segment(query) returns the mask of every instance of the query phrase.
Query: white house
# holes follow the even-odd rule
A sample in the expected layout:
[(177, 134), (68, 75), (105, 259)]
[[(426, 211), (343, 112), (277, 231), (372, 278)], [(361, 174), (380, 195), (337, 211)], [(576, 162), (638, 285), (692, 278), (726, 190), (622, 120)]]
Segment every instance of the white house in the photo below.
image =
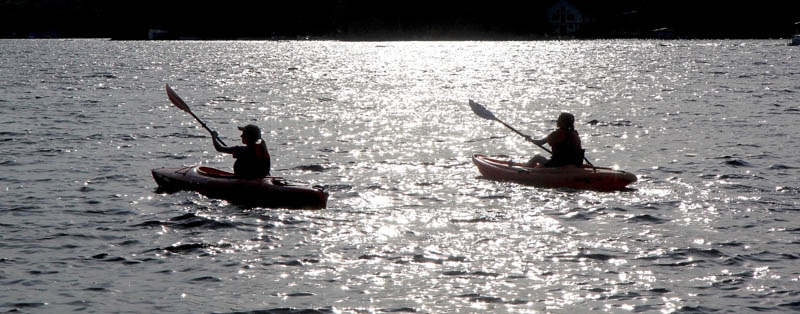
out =
[(583, 15), (580, 10), (566, 0), (558, 0), (548, 11), (548, 19), (550, 23), (554, 28), (555, 33), (561, 35), (572, 35), (579, 31), (580, 26), (583, 22)]
[(159, 40), (168, 39), (169, 33), (168, 31), (160, 29), (149, 29), (148, 34), (148, 39), (151, 40)]

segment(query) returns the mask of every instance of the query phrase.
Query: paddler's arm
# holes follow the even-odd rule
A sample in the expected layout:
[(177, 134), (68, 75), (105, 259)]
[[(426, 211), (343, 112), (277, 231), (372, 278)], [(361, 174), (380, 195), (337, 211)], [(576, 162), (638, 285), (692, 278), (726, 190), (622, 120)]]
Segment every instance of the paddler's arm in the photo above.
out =
[(219, 141), (218, 134), (216, 131), (212, 131), (211, 136), (212, 134), (212, 141), (215, 148), (218, 152), (229, 153), (230, 155), (233, 151), (232, 149), (224, 145)]
[(526, 136), (525, 139), (537, 145), (544, 145), (546, 142), (547, 144), (547, 139), (534, 139), (529, 136)]

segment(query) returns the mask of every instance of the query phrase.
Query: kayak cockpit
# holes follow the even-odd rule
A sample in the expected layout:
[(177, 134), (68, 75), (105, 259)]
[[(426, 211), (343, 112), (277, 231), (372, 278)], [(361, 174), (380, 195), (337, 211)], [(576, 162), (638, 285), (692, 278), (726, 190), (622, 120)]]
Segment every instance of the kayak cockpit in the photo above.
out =
[(229, 172), (209, 167), (200, 166), (195, 168), (198, 174), (206, 176), (224, 178), (235, 178), (235, 177), (234, 173)]

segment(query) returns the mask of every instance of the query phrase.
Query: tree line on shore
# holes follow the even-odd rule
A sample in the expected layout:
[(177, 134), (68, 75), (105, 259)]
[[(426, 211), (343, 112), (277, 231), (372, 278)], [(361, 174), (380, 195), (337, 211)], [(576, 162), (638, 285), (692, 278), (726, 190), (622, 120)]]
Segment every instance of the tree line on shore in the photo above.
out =
[(520, 1), (502, 0), (487, 1), (425, 0), (333, 0), (253, 1), (233, 0), (212, 2), (180, 0), (166, 1), (145, 0), (133, 1), (77, 0), (0, 0), (0, 37), (9, 38), (45, 37), (147, 39), (149, 30), (162, 30), (163, 39), (195, 38), (200, 39), (295, 39), (299, 38), (328, 39), (507, 39), (544, 38), (567, 35), (577, 38), (640, 38), (653, 36), (653, 30), (668, 28), (679, 38), (786, 38), (799, 31), (793, 23), (800, 18), (797, 1), (767, 1), (733, 5), (729, 2), (676, 0), (672, 1), (623, 0), (615, 1), (567, 0), (570, 5), (578, 9), (584, 19), (579, 29), (568, 34), (559, 33), (547, 13), (559, 0)]

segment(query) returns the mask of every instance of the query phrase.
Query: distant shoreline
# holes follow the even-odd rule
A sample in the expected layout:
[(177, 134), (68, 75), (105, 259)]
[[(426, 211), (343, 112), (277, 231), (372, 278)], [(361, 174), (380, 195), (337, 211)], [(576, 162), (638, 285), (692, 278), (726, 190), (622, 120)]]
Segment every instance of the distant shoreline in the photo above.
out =
[(190, 1), (110, 1), (17, 0), (0, 2), (0, 38), (111, 38), (117, 40), (296, 40), (391, 41), (551, 40), (634, 39), (767, 39), (790, 38), (800, 32), (797, 3), (789, 1), (732, 5), (715, 1), (650, 1), (632, 0), (610, 1), (569, 0), (493, 1), (450, 0), (432, 1), (415, 0), (393, 1), (346, 0), (326, 1), (298, 0), (293, 1), (261, 2), (231, 0), (222, 2), (202, 3)]
[(724, 37), (714, 38), (670, 38), (666, 39), (662, 38), (644, 37), (608, 37), (586, 38), (563, 36), (532, 36), (528, 37), (493, 37), (455, 38), (444, 38), (438, 37), (434, 38), (400, 37), (393, 38), (359, 37), (346, 38), (338, 37), (299, 37), (295, 38), (283, 37), (215, 38), (197, 38), (151, 39), (138, 39), (106, 37), (43, 37), (39, 38), (35, 37), (31, 38), (11, 37), (0, 37), (0, 40), (96, 40), (119, 41), (149, 42), (192, 41), (328, 41), (351, 42), (416, 42), (459, 41), (536, 41), (581, 41), (604, 40), (650, 40), (669, 41), (692, 40), (792, 40), (791, 36), (787, 37), (749, 38), (728, 38)]

